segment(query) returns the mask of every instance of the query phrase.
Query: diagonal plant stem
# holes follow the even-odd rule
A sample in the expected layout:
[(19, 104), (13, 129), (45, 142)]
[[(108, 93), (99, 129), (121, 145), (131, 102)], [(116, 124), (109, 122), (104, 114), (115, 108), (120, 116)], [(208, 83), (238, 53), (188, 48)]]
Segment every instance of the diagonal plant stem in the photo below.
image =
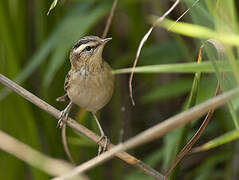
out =
[[(191, 91), (190, 91), (188, 99), (183, 110), (187, 110), (192, 107), (196, 105), (196, 99), (199, 89), (199, 84), (201, 77), (201, 72), (196, 72), (194, 75), (194, 79), (192, 85)], [(182, 133), (181, 133), (179, 142), (177, 146), (176, 154), (180, 153), (180, 151), (179, 151), (181, 148), (186, 142), (186, 138), (188, 133), (188, 130), (190, 127), (191, 122), (182, 128)], [(182, 159), (177, 160), (178, 155), (177, 157), (176, 155), (176, 160), (174, 160), (171, 164), (169, 169), (165, 174), (165, 180), (171, 173), (171, 177), (173, 180), (176, 176), (177, 172), (179, 168), (175, 166), (177, 165), (177, 163)], [(197, 64), (200, 64), (202, 60), (202, 52), (204, 45), (205, 44), (202, 44), (199, 50), (197, 61)], [(172, 173), (173, 169), (175, 171)], [(183, 154), (182, 157), (184, 156)]]
[[(0, 149), (18, 158), (36, 168), (39, 169), (48, 174), (54, 176), (63, 174), (69, 171), (74, 168), (74, 166), (63, 160), (52, 158), (45, 155), (41, 153), (29, 146), (16, 139), (15, 138), (0, 130)], [(87, 179), (89, 178), (84, 175), (83, 175), (76, 177), (80, 180), (89, 180)]]
[[(209, 122), (212, 117), (214, 113), (214, 109), (210, 109), (207, 114), (201, 125), (195, 134), (190, 140), (183, 148), (178, 154), (175, 159), (172, 163), (169, 168), (165, 174), (164, 180), (166, 180), (176, 166), (185, 155), (190, 151), (192, 147), (200, 137), (204, 131)], [(195, 72), (195, 77), (191, 93), (188, 106), (187, 108), (188, 108), (194, 104), (195, 104), (195, 99), (193, 102), (191, 97), (196, 96), (198, 90), (198, 85), (201, 73), (202, 72), (197, 72), (196, 74)], [(217, 51), (217, 52), (219, 59), (222, 59), (224, 54), (224, 48), (220, 43), (216, 41), (211, 39), (206, 41), (212, 43), (215, 48)], [(200, 48), (198, 55), (197, 63), (201, 63), (202, 57), (202, 51), (204, 47), (205, 44), (203, 43)], [(221, 89), (220, 82), (218, 81), (216, 89), (215, 96), (219, 95), (221, 93)], [(222, 82), (224, 78), (224, 73), (222, 73)]]
[(181, 18), (185, 16), (188, 11), (190, 11), (190, 9), (194, 7), (200, 0), (196, 0), (192, 5), (190, 8), (189, 8), (184, 12), (183, 13), (180, 17), (178, 17), (174, 23), (168, 28), (168, 31), (170, 31), (173, 27)]
[[(215, 109), (211, 109), (207, 114), (203, 122), (195, 134), (190, 140), (179, 153), (174, 161), (169, 168), (165, 174), (164, 179), (165, 180), (167, 180), (168, 177), (172, 171), (182, 158), (190, 151), (192, 147), (195, 143), (200, 137), (204, 131), (208, 124), (214, 113)], [(217, 85), (215, 96), (219, 95), (221, 93), (221, 89), (219, 83)]]
[[(153, 140), (176, 128), (177, 128), (191, 121), (196, 118), (198, 118), (205, 114), (209, 109), (215, 109), (220, 106), (226, 103), (226, 102), (234, 97), (239, 95), (239, 88), (236, 88), (229, 91), (211, 99), (201, 104), (194, 107), (189, 110), (172, 117), (165, 121), (143, 132), (131, 139), (127, 141), (123, 144), (118, 145), (113, 148), (112, 144), (109, 145), (109, 149), (112, 149), (93, 159), (87, 162), (84, 166), (80, 168), (82, 172), (97, 165), (97, 164), (101, 163), (115, 155), (130, 164), (138, 167), (146, 173), (158, 178), (158, 179), (164, 177), (157, 172), (155, 176), (156, 171), (145, 165), (141, 161), (130, 155), (126, 153), (121, 151), (138, 146), (139, 145)], [(47, 112), (56, 118), (59, 118), (61, 112), (44, 101), (34, 95), (20, 86), (10, 80), (1, 74), (0, 75), (0, 82), (6, 86), (12, 89), (17, 93)], [(79, 124), (75, 121), (70, 118), (66, 123), (73, 129), (82, 133), (88, 137), (96, 142), (101, 138), (85, 127)], [(77, 174), (79, 173), (79, 167), (73, 170), (73, 175)], [(67, 176), (72, 175), (72, 171), (65, 175)], [(99, 144), (103, 146), (104, 142), (102, 140)], [(89, 162), (92, 164), (89, 167)]]
[(66, 125), (64, 122), (63, 125), (61, 129), (62, 142), (63, 144), (64, 150), (68, 158), (71, 162), (72, 164), (76, 165), (76, 163), (73, 158), (71, 154), (67, 143), (66, 132)]
[(111, 10), (106, 23), (102, 36), (102, 38), (105, 38), (107, 35), (109, 28), (111, 24), (114, 13), (117, 5), (118, 0), (114, 0)]
[[(36, 96), (17, 84), (6, 77), (4, 76), (0, 73), (0, 81), (1, 83), (14, 91), (24, 98), (31, 102), (57, 119), (59, 119), (60, 115), (60, 111)], [(140, 160), (129, 154), (125, 152), (121, 152), (116, 154), (116, 156), (124, 161), (129, 164), (135, 166), (147, 174), (154, 177), (155, 178), (160, 179), (158, 178), (163, 176), (158, 172), (149, 166), (145, 164)], [(100, 146), (104, 147), (104, 140), (98, 141), (101, 139), (98, 135), (91, 131), (87, 128), (81, 125), (71, 118), (68, 118), (66, 124), (73, 129), (81, 133), (85, 136), (97, 143), (98, 142)], [(109, 144), (108, 149), (108, 150), (113, 148), (114, 146), (113, 144)]]
[[(80, 173), (82, 173), (111, 158), (116, 154), (122, 151), (133, 148), (151, 141), (160, 137), (169, 132), (190, 122), (195, 119), (200, 117), (207, 113), (211, 109), (215, 109), (227, 103), (228, 101), (237, 96), (239, 96), (239, 88), (234, 88), (234, 89), (215, 97), (188, 110), (172, 117), (146, 130), (132, 138), (123, 143), (121, 143), (110, 150), (76, 167), (76, 168), (62, 176), (53, 179), (56, 180), (61, 180), (70, 178), (75, 176)], [(161, 179), (165, 177), (162, 175)]]

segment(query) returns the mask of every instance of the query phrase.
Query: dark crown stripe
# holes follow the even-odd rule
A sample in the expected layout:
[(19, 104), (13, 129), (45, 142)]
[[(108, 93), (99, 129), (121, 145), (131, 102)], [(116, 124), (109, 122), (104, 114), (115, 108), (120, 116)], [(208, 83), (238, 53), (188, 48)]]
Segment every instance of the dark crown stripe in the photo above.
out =
[(83, 39), (79, 41), (74, 45), (73, 49), (76, 49), (83, 44), (85, 44), (89, 42), (94, 42), (97, 40), (91, 39)]

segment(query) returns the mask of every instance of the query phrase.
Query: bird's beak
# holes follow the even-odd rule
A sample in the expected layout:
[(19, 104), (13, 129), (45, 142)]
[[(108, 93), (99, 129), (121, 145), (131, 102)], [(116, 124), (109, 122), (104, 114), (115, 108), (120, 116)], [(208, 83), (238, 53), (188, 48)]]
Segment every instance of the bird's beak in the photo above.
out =
[(105, 44), (113, 38), (104, 38), (106, 39), (102, 39), (101, 42), (103, 44)]

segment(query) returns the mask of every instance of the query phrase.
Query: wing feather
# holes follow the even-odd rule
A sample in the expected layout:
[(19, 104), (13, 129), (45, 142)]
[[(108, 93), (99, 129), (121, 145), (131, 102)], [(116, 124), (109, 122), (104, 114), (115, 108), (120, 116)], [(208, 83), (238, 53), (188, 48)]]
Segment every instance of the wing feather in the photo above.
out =
[[(71, 69), (66, 76), (65, 79), (64, 86), (64, 90), (67, 91), (67, 89), (68, 89), (70, 85), (71, 71)], [(66, 94), (62, 96), (57, 98), (56, 101), (59, 101), (64, 102), (69, 101), (69, 98), (67, 94)]]
[(64, 86), (64, 90), (67, 91), (68, 87), (69, 89), (71, 75), (71, 69), (66, 76), (65, 79)]

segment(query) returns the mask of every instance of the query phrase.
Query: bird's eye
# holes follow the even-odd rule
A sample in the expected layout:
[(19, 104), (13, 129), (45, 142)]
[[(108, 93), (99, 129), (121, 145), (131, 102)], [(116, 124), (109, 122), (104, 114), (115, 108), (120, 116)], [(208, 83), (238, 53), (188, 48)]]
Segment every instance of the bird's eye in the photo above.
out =
[(89, 51), (93, 48), (89, 46), (88, 46), (87, 45), (85, 49), (88, 51)]

